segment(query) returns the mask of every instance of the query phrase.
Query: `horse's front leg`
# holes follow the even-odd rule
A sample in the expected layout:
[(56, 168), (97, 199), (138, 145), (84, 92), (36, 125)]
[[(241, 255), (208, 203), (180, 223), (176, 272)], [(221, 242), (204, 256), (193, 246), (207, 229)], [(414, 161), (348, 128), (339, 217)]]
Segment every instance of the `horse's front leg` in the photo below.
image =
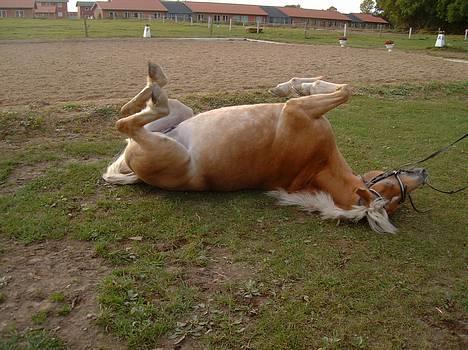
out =
[[(351, 89), (346, 85), (338, 85), (332, 84), (336, 86), (336, 91), (331, 93), (320, 94), (291, 99), (285, 103), (283, 110), (284, 116), (299, 115), (305, 115), (312, 119), (319, 118), (329, 111), (348, 101), (351, 95)], [(328, 85), (326, 89), (330, 89)]]

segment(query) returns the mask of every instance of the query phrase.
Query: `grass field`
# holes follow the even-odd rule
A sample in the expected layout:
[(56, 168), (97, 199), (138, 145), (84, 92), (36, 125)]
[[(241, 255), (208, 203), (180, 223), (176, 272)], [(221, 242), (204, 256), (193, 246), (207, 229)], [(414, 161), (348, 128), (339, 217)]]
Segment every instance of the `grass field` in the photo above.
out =
[[(153, 21), (150, 23), (153, 37), (165, 38), (184, 37), (245, 37), (255, 39), (270, 40), (297, 43), (320, 44), (331, 44), (338, 45), (338, 38), (343, 32), (310, 29), (305, 33), (303, 28), (280, 28), (266, 27), (263, 34), (246, 34), (244, 26), (233, 26), (230, 33), (228, 25), (214, 25), (211, 33), (206, 24), (196, 24)], [(85, 38), (83, 21), (78, 20), (2, 19), (0, 23), (0, 40), (43, 39), (62, 39)], [(426, 49), (434, 50), (435, 34), (415, 34), (410, 41), (406, 34), (393, 33), (360, 32), (349, 29), (348, 34), (349, 47), (372, 48), (382, 48), (384, 41), (390, 39), (395, 41), (397, 49)], [(143, 29), (147, 21), (127, 20), (89, 20), (89, 38), (121, 38), (142, 37)], [(468, 52), (468, 43), (463, 41), (463, 35), (447, 35), (448, 48), (444, 51)]]
[[(323, 222), (316, 216), (303, 214), (292, 208), (277, 207), (272, 199), (260, 192), (212, 193), (174, 193), (158, 190), (145, 185), (107, 186), (99, 177), (108, 162), (123, 146), (123, 138), (113, 128), (118, 106), (73, 103), (44, 106), (28, 106), (1, 112), (0, 131), (5, 147), (0, 156), (0, 236), (30, 243), (50, 239), (67, 239), (93, 241), (96, 252), (114, 271), (100, 283), (99, 299), (103, 311), (96, 322), (134, 349), (152, 349), (179, 341), (189, 349), (457, 349), (466, 346), (467, 283), (465, 265), (467, 237), (466, 193), (447, 197), (424, 188), (414, 195), (418, 207), (432, 209), (428, 214), (416, 214), (406, 203), (392, 220), (401, 231), (395, 235), (378, 235), (363, 224)], [(330, 113), (339, 146), (352, 168), (359, 173), (372, 169), (383, 169), (421, 158), (458, 137), (468, 129), (468, 83), (435, 84), (361, 88), (350, 103)], [(426, 164), (434, 184), (447, 189), (466, 185), (466, 142)], [(186, 96), (183, 101), (198, 111), (235, 104), (279, 101), (263, 91), (227, 95)], [(16, 349), (21, 344), (43, 344), (60, 350), (66, 345), (45, 331), (3, 334), (0, 349)], [(40, 323), (47, 329), (47, 318)]]

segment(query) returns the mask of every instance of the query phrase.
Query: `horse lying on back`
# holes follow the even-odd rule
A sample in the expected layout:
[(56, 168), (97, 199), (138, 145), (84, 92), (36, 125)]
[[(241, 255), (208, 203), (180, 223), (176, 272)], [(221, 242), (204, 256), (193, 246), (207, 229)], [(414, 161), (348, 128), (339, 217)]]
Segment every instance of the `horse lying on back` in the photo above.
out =
[[(423, 168), (382, 176), (382, 171), (372, 171), (361, 177), (355, 175), (338, 149), (332, 129), (325, 113), (349, 100), (351, 93), (349, 86), (324, 82), (320, 78), (302, 79), (295, 78), (285, 84), (291, 88), (272, 89), (272, 93), (285, 97), (292, 92), (299, 97), (290, 99), (285, 103), (246, 105), (220, 108), (193, 116), (192, 110), (177, 100), (168, 99), (162, 88), (168, 80), (159, 66), (150, 63), (147, 86), (121, 109), (122, 118), (115, 123), (119, 131), (129, 136), (128, 143), (124, 151), (108, 168), (103, 177), (106, 181), (116, 184), (130, 184), (140, 181), (167, 190), (190, 191), (232, 191), (244, 189), (260, 189), (269, 191), (284, 205), (299, 205), (303, 210), (319, 212), (323, 218), (358, 221), (365, 217), (376, 232), (397, 232), (386, 215), (393, 213), (404, 199), (405, 195), (424, 183), (428, 174)], [(380, 176), (379, 181), (372, 181)]]

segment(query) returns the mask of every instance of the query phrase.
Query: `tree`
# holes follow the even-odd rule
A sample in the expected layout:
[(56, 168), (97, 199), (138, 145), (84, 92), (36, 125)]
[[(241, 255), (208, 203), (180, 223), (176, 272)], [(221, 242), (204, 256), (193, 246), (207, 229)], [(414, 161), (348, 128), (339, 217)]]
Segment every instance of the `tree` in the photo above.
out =
[(328, 8), (327, 11), (337, 11), (337, 8), (333, 6), (332, 6)]
[(360, 5), (360, 7), (361, 13), (372, 14), (374, 11), (376, 4), (374, 0), (363, 0)]
[(299, 5), (286, 5), (283, 7), (297, 8), (301, 8), (301, 5), (297, 4)]
[(440, 27), (447, 31), (456, 32), (462, 32), (465, 28), (465, 26), (468, 21), (468, 2), (465, 0), (376, 0), (376, 6), (382, 10), (382, 15), (391, 22), (394, 26), (407, 29), (408, 27), (429, 29), (434, 30)]

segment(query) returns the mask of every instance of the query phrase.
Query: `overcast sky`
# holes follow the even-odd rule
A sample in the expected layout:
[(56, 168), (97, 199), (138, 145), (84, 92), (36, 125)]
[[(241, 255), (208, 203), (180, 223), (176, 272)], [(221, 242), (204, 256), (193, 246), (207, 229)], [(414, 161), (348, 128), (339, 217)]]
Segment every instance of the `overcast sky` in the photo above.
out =
[[(211, 0), (211, 2), (237, 3), (244, 4), (269, 5), (278, 6), (282, 6), (290, 4), (300, 4), (302, 8), (319, 9), (327, 9), (331, 6), (335, 7), (341, 12), (346, 13), (355, 12), (359, 12), (359, 7), (362, 0)], [(71, 11), (76, 11), (76, 0), (70, 0), (68, 6)], [(196, 1), (198, 0), (191, 0)]]

